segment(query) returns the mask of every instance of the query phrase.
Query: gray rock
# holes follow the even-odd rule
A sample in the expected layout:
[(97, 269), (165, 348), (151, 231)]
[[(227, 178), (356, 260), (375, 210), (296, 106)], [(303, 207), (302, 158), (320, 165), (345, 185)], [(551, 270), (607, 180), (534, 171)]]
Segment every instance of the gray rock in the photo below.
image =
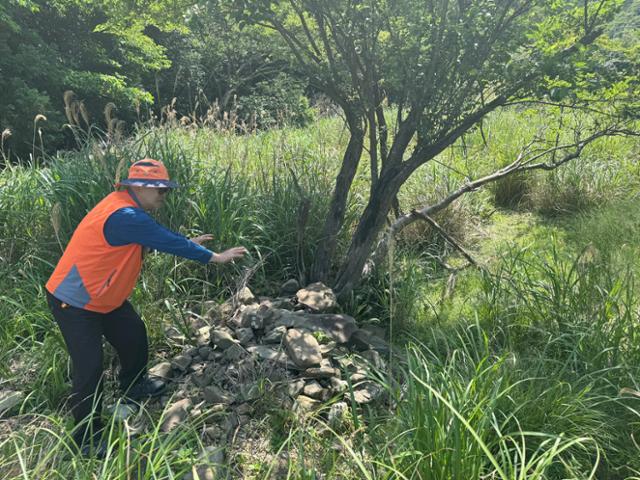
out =
[(246, 346), (254, 339), (254, 334), (252, 328), (242, 328), (242, 327), (235, 330), (236, 336), (241, 345)]
[(200, 373), (196, 373), (192, 375), (190, 377), (193, 383), (200, 388), (203, 388), (211, 384), (213, 380), (211, 376), (207, 375), (205, 370), (205, 372)]
[(232, 362), (237, 361), (245, 355), (245, 351), (243, 347), (238, 344), (234, 344), (225, 350), (221, 361)]
[(337, 303), (336, 296), (332, 290), (321, 282), (317, 282), (297, 291), (296, 296), (299, 303), (315, 311), (320, 312), (330, 311), (336, 307)]
[(263, 343), (272, 344), (276, 344), (281, 342), (283, 337), (287, 330), (286, 326), (281, 325), (276, 327), (267, 333), (262, 339)]
[(165, 361), (158, 364), (149, 369), (149, 375), (160, 378), (167, 379), (171, 378), (172, 374), (172, 367), (170, 362)]
[(333, 377), (329, 379), (330, 386), (333, 393), (341, 393), (345, 392), (348, 388), (348, 382), (335, 377)]
[(371, 382), (367, 382), (361, 386), (353, 392), (355, 402), (359, 404), (366, 404), (370, 403), (375, 400), (381, 395), (382, 391), (381, 387)]
[(303, 393), (304, 395), (317, 400), (322, 400), (324, 395), (324, 389), (317, 380), (313, 380), (304, 386)]
[(361, 351), (373, 349), (383, 354), (388, 354), (389, 350), (389, 345), (386, 341), (379, 337), (364, 329), (359, 329), (354, 331), (349, 340), (349, 344), (355, 349)]
[(217, 446), (211, 445), (204, 448), (203, 457), (210, 465), (223, 465), (225, 458), (225, 454), (224, 447)]
[(331, 406), (327, 417), (328, 421), (330, 427), (335, 430), (341, 428), (344, 424), (347, 418), (347, 414), (349, 410), (347, 403), (343, 402), (337, 402)]
[(201, 346), (198, 350), (200, 356), (204, 359), (208, 359), (208, 358), (210, 354), (213, 350), (211, 347), (207, 346)]
[(5, 390), (0, 392), (0, 415), (4, 413), (9, 411), (18, 405), (21, 404), (25, 397), (23, 392), (19, 391), (9, 390)]
[(248, 403), (243, 403), (239, 405), (234, 410), (237, 415), (247, 415), (251, 414), (253, 410), (252, 406)]
[(165, 337), (179, 344), (183, 344), (185, 340), (185, 336), (176, 328), (174, 327), (170, 327), (165, 330)]
[(199, 355), (199, 347), (192, 347), (188, 349), (187, 348), (186, 355), (187, 355), (193, 358)]
[(381, 370), (385, 369), (386, 365), (379, 352), (375, 350), (367, 350), (359, 354), (377, 369)]
[(311, 411), (317, 407), (320, 403), (320, 402), (304, 395), (299, 395), (296, 399), (294, 403), (294, 408), (293, 406), (294, 411), (301, 413), (305, 413)]
[(233, 403), (234, 399), (232, 395), (226, 392), (215, 385), (211, 385), (204, 388), (203, 394), (205, 401), (211, 404), (223, 404), (228, 405)]
[(258, 308), (257, 315), (263, 319), (265, 321), (267, 321), (272, 320), (275, 314), (273, 307), (270, 306), (270, 304), (261, 303), (259, 307)]
[(265, 324), (265, 320), (261, 315), (257, 314), (251, 318), (250, 323), (250, 327), (254, 330), (261, 330), (264, 328)]
[(187, 418), (189, 410), (193, 404), (189, 398), (185, 398), (178, 401), (173, 404), (165, 411), (160, 429), (163, 432), (168, 432), (172, 430), (180, 424)]
[(333, 351), (336, 347), (336, 345), (337, 345), (335, 341), (328, 341), (330, 342), (321, 344), (321, 354), (326, 355)]
[[(301, 313), (299, 314), (289, 314), (288, 320), (291, 325), (285, 325), (297, 328), (305, 328), (314, 332), (321, 332), (337, 342), (338, 343), (347, 343), (352, 335), (358, 328), (354, 318), (344, 314), (311, 314)], [(283, 324), (280, 318), (275, 324)]]
[(197, 345), (201, 347), (206, 346), (210, 343), (210, 327), (208, 326), (204, 326), (199, 329), (197, 334), (196, 341)]
[(301, 318), (304, 318), (304, 312), (295, 313), (287, 310), (280, 309), (275, 311), (274, 318), (274, 327), (284, 326), (285, 328), (289, 328), (293, 327), (296, 321), (300, 321)]
[(294, 295), (300, 288), (299, 282), (295, 279), (290, 279), (281, 285), (280, 290), (280, 295), (285, 296)]
[(236, 293), (235, 300), (240, 304), (249, 305), (257, 302), (257, 299), (248, 287), (245, 287)]
[(203, 305), (203, 316), (212, 324), (216, 324), (221, 323), (224, 317), (226, 317), (223, 306), (219, 304), (215, 301), (211, 300), (212, 301), (205, 301)]
[(182, 372), (186, 371), (192, 362), (192, 358), (190, 356), (183, 354), (184, 355), (179, 355), (173, 358), (171, 365)]
[(220, 349), (224, 350), (228, 348), (232, 345), (239, 343), (232, 336), (230, 333), (225, 330), (215, 328), (211, 330), (211, 338), (214, 345)]
[(237, 312), (233, 317), (231, 323), (235, 328), (249, 328), (253, 319), (257, 317), (258, 313), (259, 305), (255, 304), (250, 305), (241, 305)]
[(257, 345), (255, 346), (251, 346), (247, 348), (248, 352), (255, 355), (264, 360), (271, 361), (277, 364), (286, 368), (290, 362), (289, 357), (285, 353), (263, 345)]
[[(214, 469), (209, 466), (205, 465), (200, 466), (193, 466), (192, 471), (185, 474), (182, 478), (182, 480), (196, 480), (194, 479), (203, 480), (216, 480), (216, 473)], [(195, 474), (193, 473), (195, 470)]]
[(290, 311), (294, 309), (294, 305), (291, 298), (280, 298), (280, 297), (271, 301), (271, 308), (275, 310), (275, 311), (280, 310)]
[(294, 397), (298, 396), (302, 391), (305, 386), (305, 381), (302, 379), (296, 379), (288, 384), (287, 387), (287, 392), (289, 396)]
[(368, 377), (367, 372), (363, 370), (359, 370), (357, 371), (351, 375), (349, 379), (352, 384), (356, 384), (359, 382), (366, 380)]
[(284, 345), (289, 356), (295, 365), (301, 368), (307, 368), (320, 364), (322, 357), (319, 344), (315, 338), (310, 334), (298, 329), (289, 329), (284, 337)]
[(204, 432), (206, 436), (210, 439), (214, 441), (222, 438), (225, 434), (224, 430), (218, 424), (214, 424), (205, 428)]
[(335, 368), (329, 367), (314, 367), (306, 369), (303, 373), (303, 377), (314, 378), (323, 378), (340, 377), (340, 370)]

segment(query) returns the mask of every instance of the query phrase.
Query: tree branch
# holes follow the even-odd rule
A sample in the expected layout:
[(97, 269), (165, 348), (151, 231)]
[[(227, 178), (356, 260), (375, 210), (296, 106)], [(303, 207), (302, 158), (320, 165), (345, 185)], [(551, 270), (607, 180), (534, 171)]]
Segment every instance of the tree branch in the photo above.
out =
[[(640, 136), (640, 132), (630, 129), (613, 126), (594, 133), (587, 137), (570, 144), (549, 148), (525, 160), (532, 143), (524, 147), (515, 161), (505, 167), (485, 176), (465, 184), (436, 203), (411, 212), (400, 217), (391, 225), (382, 237), (372, 255), (372, 262), (377, 263), (386, 253), (389, 241), (403, 229), (417, 220), (429, 216), (446, 208), (464, 194), (477, 190), (483, 186), (518, 172), (537, 170), (553, 170), (580, 156), (586, 146), (599, 138), (623, 135)], [(542, 162), (532, 163), (539, 159), (556, 151), (571, 149), (572, 147), (574, 150), (555, 162), (551, 163)]]
[(437, 222), (428, 215), (416, 210), (412, 210), (411, 214), (414, 214), (421, 218), (431, 225), (442, 237), (462, 254), (465, 259), (471, 264), (477, 267), (478, 264), (469, 253), (448, 234)]

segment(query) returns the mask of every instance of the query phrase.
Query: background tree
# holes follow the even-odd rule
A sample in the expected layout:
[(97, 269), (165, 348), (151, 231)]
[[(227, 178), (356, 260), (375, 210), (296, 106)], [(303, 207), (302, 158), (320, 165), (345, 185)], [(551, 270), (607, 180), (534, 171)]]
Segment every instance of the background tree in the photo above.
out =
[[(109, 2), (82, 2), (74, 0), (61, 0), (57, 2), (10, 0), (0, 12), (0, 102), (3, 106), (0, 116), (0, 125), (12, 131), (10, 147), (15, 156), (25, 158), (29, 153), (34, 154), (42, 144), (53, 150), (70, 145), (70, 131), (65, 135), (62, 125), (66, 123), (76, 124), (86, 129), (89, 123), (103, 127), (105, 131), (110, 127), (103, 122), (102, 112), (108, 102), (112, 102), (119, 108), (118, 115), (120, 119), (135, 120), (135, 105), (152, 104), (153, 98), (143, 87), (141, 80), (144, 73), (167, 67), (169, 63), (164, 54), (164, 50), (143, 33), (139, 24), (129, 27), (113, 28)], [(42, 128), (44, 142), (33, 145), (34, 128)], [(39, 127), (34, 125), (34, 117), (39, 114), (45, 115), (47, 122), (41, 119)], [(63, 105), (63, 93), (69, 89), (76, 93), (73, 97), (67, 96)], [(74, 112), (63, 113), (72, 103)]]
[(308, 99), (306, 95), (306, 82), (291, 73), (288, 48), (277, 34), (261, 28), (251, 27), (240, 29), (238, 23), (216, 2), (206, 2), (193, 6), (186, 22), (189, 31), (160, 32), (153, 36), (157, 43), (166, 46), (171, 67), (157, 72), (145, 82), (156, 95), (156, 105), (166, 105), (176, 98), (176, 108), (180, 114), (201, 117), (206, 116), (210, 106), (215, 102), (220, 114), (231, 111), (248, 123), (252, 119), (260, 129), (284, 123), (303, 125), (311, 119)]
[[(482, 0), (377, 1), (371, 0), (285, 0), (279, 1), (248, 0), (230, 3), (240, 21), (260, 25), (278, 32), (290, 48), (299, 68), (314, 87), (324, 92), (342, 108), (351, 135), (333, 191), (331, 206), (324, 224), (323, 241), (317, 248), (312, 276), (316, 280), (329, 280), (337, 236), (342, 226), (350, 188), (364, 149), (368, 150), (371, 185), (369, 200), (361, 216), (345, 258), (331, 283), (340, 294), (347, 294), (357, 284), (400, 188), (418, 168), (433, 159), (491, 112), (503, 106), (527, 99), (539, 98), (549, 92), (547, 85), (563, 86), (563, 82), (570, 82), (580, 63), (572, 63), (591, 48), (622, 3), (616, 0), (565, 0), (554, 2), (530, 0), (512, 0), (501, 2)], [(585, 138), (578, 138), (570, 145), (581, 151), (585, 144), (603, 135), (619, 133), (620, 129), (612, 127), (589, 132)], [(506, 174), (537, 162), (520, 160)], [(390, 122), (385, 115), (385, 106), (391, 106), (396, 118)], [(472, 181), (463, 191), (471, 191)]]

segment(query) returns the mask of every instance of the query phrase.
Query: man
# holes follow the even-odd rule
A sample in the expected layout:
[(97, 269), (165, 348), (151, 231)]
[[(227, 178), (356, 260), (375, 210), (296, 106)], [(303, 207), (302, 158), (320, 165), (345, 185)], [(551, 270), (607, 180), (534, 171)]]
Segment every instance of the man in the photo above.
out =
[(143, 159), (130, 166), (127, 179), (118, 183), (115, 187), (124, 186), (125, 190), (112, 192), (96, 205), (80, 222), (46, 286), (48, 304), (61, 331), (72, 361), (73, 383), (70, 405), (77, 427), (73, 436), (82, 453), (87, 454), (96, 449), (96, 455), (104, 454), (104, 442), (100, 439), (103, 426), (100, 419), (103, 365), (102, 339), (103, 335), (117, 352), (121, 366), (119, 374), (120, 387), (128, 398), (135, 401), (159, 395), (164, 390), (164, 382), (147, 377), (148, 345), (145, 325), (127, 299), (134, 287), (141, 270), (144, 247), (172, 254), (205, 263), (226, 263), (241, 257), (248, 251), (243, 247), (235, 247), (220, 253), (214, 253), (200, 244), (213, 238), (210, 234), (189, 239), (169, 230), (157, 223), (147, 212), (161, 207), (169, 191), (179, 186), (170, 179), (163, 162), (151, 159)]

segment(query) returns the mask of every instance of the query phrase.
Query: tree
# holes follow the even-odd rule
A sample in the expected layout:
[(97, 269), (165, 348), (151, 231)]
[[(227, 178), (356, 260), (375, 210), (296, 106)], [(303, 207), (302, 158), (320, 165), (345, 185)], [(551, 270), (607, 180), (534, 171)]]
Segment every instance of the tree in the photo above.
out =
[[(118, 117), (130, 120), (136, 119), (134, 104), (152, 104), (153, 98), (142, 85), (142, 78), (146, 72), (159, 70), (170, 65), (163, 49), (144, 33), (150, 24), (162, 29), (174, 29), (180, 27), (165, 17), (176, 13), (170, 8), (157, 9), (161, 2), (148, 2), (146, 12), (158, 11), (153, 18), (150, 14), (137, 15), (121, 6), (119, 2), (107, 0), (92, 2), (77, 0), (58, 0), (51, 2), (40, 0), (9, 0), (0, 5), (0, 104), (4, 105), (0, 113), (0, 128), (10, 130), (13, 134), (2, 145), (17, 157), (25, 158), (28, 154), (39, 155), (43, 144), (52, 149), (68, 146), (72, 135), (64, 136), (63, 123), (78, 124), (87, 129), (89, 123), (110, 128), (102, 122), (102, 111), (110, 101), (119, 107)], [(63, 114), (63, 93), (70, 90), (75, 91), (74, 114), (78, 121)], [(35, 131), (42, 129), (43, 141), (34, 141)], [(67, 109), (71, 97), (66, 95)], [(180, 2), (171, 2), (177, 9)]]
[[(278, 1), (246, 0), (231, 3), (239, 20), (277, 31), (287, 43), (298, 66), (314, 87), (324, 92), (342, 108), (350, 133), (350, 138), (336, 182), (311, 274), (315, 280), (328, 280), (350, 188), (364, 149), (368, 149), (371, 178), (368, 202), (361, 215), (346, 256), (331, 283), (340, 295), (348, 294), (360, 280), (363, 269), (384, 226), (399, 189), (418, 168), (433, 159), (491, 112), (508, 104), (548, 95), (550, 83), (562, 87), (575, 71), (570, 60), (589, 50), (622, 3), (617, 0), (560, 0), (552, 2), (535, 0), (284, 0)], [(613, 126), (577, 139), (573, 147), (581, 151), (585, 144), (601, 136), (619, 134), (623, 128)], [(522, 160), (501, 174), (509, 174), (534, 164)], [(390, 106), (397, 118), (390, 126), (385, 116), (385, 106)], [(549, 163), (539, 162), (538, 168), (556, 168)], [(463, 193), (473, 188), (473, 182), (462, 188)]]
[(175, 31), (152, 36), (156, 42), (167, 47), (167, 56), (171, 61), (171, 67), (153, 74), (155, 78), (147, 81), (148, 86), (155, 84), (156, 102), (160, 105), (168, 104), (176, 97), (176, 110), (192, 118), (206, 118), (214, 101), (220, 114), (233, 112), (240, 119), (259, 127), (268, 127), (278, 123), (280, 118), (289, 124), (301, 125), (307, 121), (309, 110), (304, 90), (307, 83), (290, 75), (286, 46), (276, 33), (255, 27), (240, 29), (237, 23), (215, 1), (193, 6), (186, 22), (187, 32)]

